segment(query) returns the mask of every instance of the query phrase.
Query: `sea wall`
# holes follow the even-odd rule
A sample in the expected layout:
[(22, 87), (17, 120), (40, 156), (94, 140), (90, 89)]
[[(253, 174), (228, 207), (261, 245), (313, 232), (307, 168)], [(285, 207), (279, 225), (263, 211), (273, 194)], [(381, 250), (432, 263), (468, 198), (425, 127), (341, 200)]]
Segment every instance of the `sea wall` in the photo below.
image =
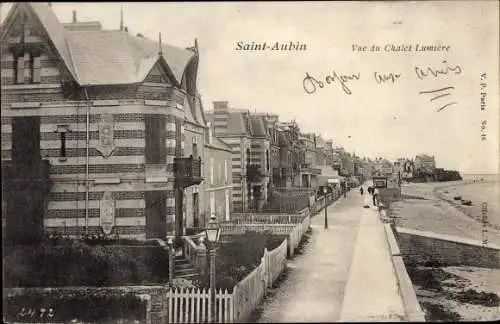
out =
[(444, 265), (453, 266), (471, 266), (491, 268), (500, 268), (500, 247), (492, 244), (483, 247), (480, 241), (422, 231), (398, 227), (396, 229), (399, 248), (406, 264), (420, 264), (432, 262)]

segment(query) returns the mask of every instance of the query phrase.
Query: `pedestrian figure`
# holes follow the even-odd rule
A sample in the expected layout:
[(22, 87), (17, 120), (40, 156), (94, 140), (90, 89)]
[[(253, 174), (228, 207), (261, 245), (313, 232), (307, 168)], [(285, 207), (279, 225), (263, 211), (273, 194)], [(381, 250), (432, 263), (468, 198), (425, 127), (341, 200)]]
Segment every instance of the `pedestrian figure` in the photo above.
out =
[(372, 194), (373, 201), (373, 205), (376, 206), (377, 206), (378, 198), (378, 189), (374, 188), (372, 189), (373, 195)]
[(373, 193), (373, 189), (370, 185), (368, 188), (369, 189), (367, 189), (369, 194), (371, 195)]
[(361, 187), (360, 190), (360, 194), (363, 195), (363, 187)]

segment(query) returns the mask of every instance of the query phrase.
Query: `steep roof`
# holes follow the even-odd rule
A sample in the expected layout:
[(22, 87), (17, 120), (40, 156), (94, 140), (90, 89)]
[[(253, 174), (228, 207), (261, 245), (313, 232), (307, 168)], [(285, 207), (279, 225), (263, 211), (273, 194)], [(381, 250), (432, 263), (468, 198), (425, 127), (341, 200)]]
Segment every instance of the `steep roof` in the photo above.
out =
[(201, 98), (199, 94), (194, 97), (194, 100), (192, 96), (186, 96), (184, 102), (185, 119), (190, 122), (202, 126), (206, 126), (207, 122), (203, 109)]
[(250, 115), (250, 121), (252, 128), (252, 135), (258, 137), (266, 137), (270, 134), (268, 134), (268, 130), (266, 126), (265, 117), (263, 116), (254, 115)]
[(16, 3), (10, 11), (2, 29), (6, 30), (5, 26), (9, 24), (15, 11), (22, 5), (32, 10), (41, 23), (75, 80), (82, 85), (94, 85), (127, 84), (142, 82), (156, 62), (162, 62), (170, 70), (175, 82), (181, 84), (185, 69), (196, 54), (192, 51), (176, 47), (166, 44), (162, 44), (162, 51), (163, 55), (159, 56), (159, 46), (158, 42), (141, 37), (132, 36), (127, 32), (116, 30), (101, 30), (97, 28), (89, 29), (65, 29), (49, 6), (45, 3), (27, 2), (29, 3)]

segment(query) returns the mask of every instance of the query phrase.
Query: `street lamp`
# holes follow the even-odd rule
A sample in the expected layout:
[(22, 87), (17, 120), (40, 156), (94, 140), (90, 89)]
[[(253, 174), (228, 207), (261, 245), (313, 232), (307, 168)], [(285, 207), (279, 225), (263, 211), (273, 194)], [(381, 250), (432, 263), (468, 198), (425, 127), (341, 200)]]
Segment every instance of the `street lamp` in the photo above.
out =
[(324, 198), (325, 204), (325, 223), (324, 225), (326, 230), (328, 228), (327, 213), (327, 208), (328, 206), (326, 200), (327, 196), (326, 198), (327, 192), (327, 187), (325, 187), (327, 186), (323, 187)]
[(173, 241), (172, 237), (168, 237), (167, 240), (168, 249), (169, 257), (169, 280), (171, 283), (174, 278), (174, 257), (175, 259), (174, 250)]
[(217, 222), (215, 215), (212, 215), (205, 231), (206, 233), (207, 243), (210, 253), (210, 281), (211, 303), (210, 314), (209, 319), (211, 323), (216, 323), (215, 314), (215, 303), (216, 299), (215, 288), (215, 279), (216, 281), (215, 272), (215, 258), (216, 246), (219, 240), (220, 236), (221, 230)]

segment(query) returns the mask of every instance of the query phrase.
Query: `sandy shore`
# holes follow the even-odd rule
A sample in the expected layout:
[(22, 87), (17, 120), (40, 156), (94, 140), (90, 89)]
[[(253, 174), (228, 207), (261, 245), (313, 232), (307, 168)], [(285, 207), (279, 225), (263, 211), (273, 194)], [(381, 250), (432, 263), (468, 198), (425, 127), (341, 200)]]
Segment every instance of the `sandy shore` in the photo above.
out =
[[(474, 208), (480, 208), (480, 206), (474, 205), (465, 209), (469, 214), (464, 213), (461, 206), (454, 205), (438, 197), (435, 191), (444, 190), (448, 190), (453, 196), (453, 190), (442, 188), (444, 183), (421, 183), (417, 184), (405, 184), (402, 188), (402, 192), (404, 200), (392, 203), (389, 208), (388, 215), (396, 218), (396, 225), (408, 228), (448, 235), (458, 236), (481, 241), (483, 240), (483, 225), (474, 215)], [(500, 245), (500, 231), (488, 225), (486, 235), (489, 242)], [(493, 211), (489, 209), (488, 214), (490, 221), (494, 218)], [(457, 186), (459, 182), (446, 184)], [(459, 186), (461, 191), (464, 186)], [(489, 202), (489, 206), (494, 204)]]
[[(459, 185), (452, 185), (444, 187), (436, 188), (435, 192), (438, 197), (451, 203), (456, 208), (467, 215), (481, 222), (483, 214), (481, 208), (481, 203), (486, 203), (487, 209), (485, 214), (490, 225), (500, 231), (500, 187), (499, 183), (491, 182), (477, 182), (475, 183), (471, 183)], [(472, 206), (462, 206), (460, 200), (454, 200), (454, 196), (460, 196), (464, 199), (472, 201)]]
[(449, 267), (435, 268), (419, 266), (417, 267), (408, 269), (414, 285), (418, 299), (426, 314), (426, 321), (492, 321), (500, 319), (500, 311), (499, 298), (497, 294), (500, 283), (500, 269), (490, 269), (470, 267)]
[[(393, 203), (389, 206), (388, 215), (395, 218), (397, 226), (473, 239), (483, 241), (483, 224), (475, 217), (480, 209), (480, 201), (488, 200), (488, 215), (491, 220), (493, 213), (499, 212), (495, 203), (498, 199), (492, 195), (491, 184), (471, 185), (465, 185), (461, 182), (451, 182), (447, 183), (433, 183), (405, 184), (402, 188), (403, 200)], [(500, 284), (500, 269), (491, 269), (472, 267), (430, 267), (418, 266), (408, 270), (416, 291), (419, 302), (426, 313), (426, 321), (484, 321), (500, 319), (498, 288)], [(489, 226), (486, 235), (489, 242), (500, 246), (500, 231)], [(452, 199), (456, 195), (462, 195), (466, 199), (472, 200), (475, 206), (465, 207), (445, 200)]]

